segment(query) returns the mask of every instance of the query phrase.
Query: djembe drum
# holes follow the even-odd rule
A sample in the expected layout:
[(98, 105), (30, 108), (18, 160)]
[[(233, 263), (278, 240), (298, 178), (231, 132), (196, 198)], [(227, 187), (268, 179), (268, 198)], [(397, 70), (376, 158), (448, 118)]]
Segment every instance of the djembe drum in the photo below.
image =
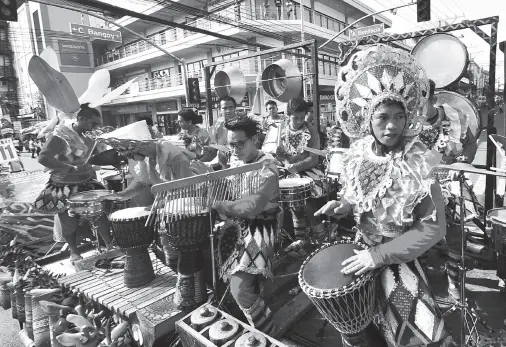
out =
[(121, 210), (114, 212), (109, 217), (112, 226), (113, 236), (119, 249), (123, 249), (126, 253), (124, 271), (124, 285), (129, 288), (134, 288), (142, 286), (152, 281), (155, 277), (151, 260), (148, 251), (148, 247), (154, 240), (154, 229), (152, 225), (145, 227), (150, 211), (144, 207), (135, 207)]
[(210, 218), (209, 211), (207, 207), (207, 200), (202, 197), (186, 197), (182, 198), (172, 199), (168, 201), (162, 211), (158, 212), (158, 230), (162, 235), (166, 235), (168, 243), (178, 254), (178, 280), (176, 286), (176, 292), (174, 296), (174, 303), (181, 308), (189, 308), (200, 305), (207, 300), (207, 295), (204, 274), (203, 256), (199, 248), (205, 247), (209, 239), (210, 229)]
[(354, 250), (362, 250), (366, 246), (352, 241), (340, 241), (332, 244), (328, 244), (313, 252), (304, 262), (299, 271), (299, 282), (302, 289), (325, 319), (329, 321), (340, 333), (350, 335), (358, 334), (364, 331), (371, 323), (373, 319), (376, 305), (377, 271), (370, 271), (358, 277), (352, 274), (348, 275), (340, 273), (343, 267), (341, 263), (350, 257), (355, 255)]

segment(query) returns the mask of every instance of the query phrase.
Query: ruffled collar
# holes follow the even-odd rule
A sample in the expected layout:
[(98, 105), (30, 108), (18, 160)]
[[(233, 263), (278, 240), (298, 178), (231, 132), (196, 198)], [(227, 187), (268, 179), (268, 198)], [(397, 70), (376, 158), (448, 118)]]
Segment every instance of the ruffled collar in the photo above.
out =
[(416, 217), (413, 212), (415, 208), (430, 192), (431, 183), (427, 178), (430, 172), (431, 167), (426, 160), (431, 154), (427, 147), (416, 139), (412, 140), (405, 145), (403, 150), (384, 157), (378, 156), (373, 152), (372, 147), (374, 140), (372, 136), (356, 141), (351, 147), (345, 160), (345, 188), (342, 195), (346, 200), (354, 205), (354, 210), (359, 220), (363, 213), (371, 213), (377, 223), (385, 225), (393, 225), (404, 227), (411, 225)]

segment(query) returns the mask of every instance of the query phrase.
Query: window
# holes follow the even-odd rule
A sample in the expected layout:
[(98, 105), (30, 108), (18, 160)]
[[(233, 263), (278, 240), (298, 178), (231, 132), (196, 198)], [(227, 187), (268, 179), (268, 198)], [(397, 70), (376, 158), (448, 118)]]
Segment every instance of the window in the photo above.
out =
[(201, 61), (191, 62), (193, 63), (188, 63), (187, 66), (188, 77), (198, 77), (202, 75), (203, 75), (203, 70), (204, 66), (207, 61), (208, 60), (199, 60)]
[(42, 29), (40, 23), (38, 10), (37, 10), (33, 12), (33, 18), (34, 28), (33, 26), (35, 36), (37, 49), (39, 54), (44, 50), (44, 48), (42, 36)]

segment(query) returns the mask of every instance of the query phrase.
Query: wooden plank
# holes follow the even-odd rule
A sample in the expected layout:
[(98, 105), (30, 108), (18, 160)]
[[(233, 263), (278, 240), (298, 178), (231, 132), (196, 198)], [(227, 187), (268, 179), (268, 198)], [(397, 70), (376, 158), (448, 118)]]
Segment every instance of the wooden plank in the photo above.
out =
[(105, 295), (118, 290), (122, 288), (124, 286), (122, 277), (118, 278), (114, 278), (113, 280), (104, 282), (103, 287), (95, 289), (98, 291), (89, 294), (90, 298), (95, 301), (99, 298), (105, 296)]
[(92, 288), (97, 285), (103, 282), (102, 281), (102, 280), (98, 278), (94, 277), (91, 278), (80, 282), (77, 284), (75, 288), (82, 292), (84, 292), (88, 289), (86, 288)]
[[(124, 287), (121, 291), (117, 293), (117, 295), (111, 297), (107, 300), (104, 301), (104, 305), (110, 308), (111, 308), (113, 303), (117, 305), (117, 301), (121, 300), (125, 297), (134, 293), (140, 289), (138, 288), (128, 288)], [(146, 291), (149, 291), (153, 286), (158, 285), (164, 282), (166, 280), (162, 277), (157, 277), (159, 278), (155, 278), (154, 282), (149, 283), (149, 286), (141, 288), (142, 289)]]
[(273, 319), (274, 325), (274, 332), (270, 335), (277, 339), (285, 334), (290, 328), (293, 325), (303, 317), (307, 313), (314, 307), (312, 303), (305, 293), (301, 291), (301, 292), (292, 299), (285, 305), (281, 309), (274, 313)]
[(85, 278), (92, 276), (92, 275), (90, 272), (86, 271), (81, 271), (76, 273), (65, 277), (61, 279), (60, 278), (60, 283), (70, 284), (80, 280), (80, 279)]
[[(140, 305), (150, 301), (150, 300), (154, 298), (157, 299), (164, 296), (164, 293), (170, 292), (174, 287), (169, 284), (167, 286), (159, 287), (159, 289), (151, 291), (146, 294), (135, 297), (134, 297), (127, 299), (130, 303), (130, 304), (136, 308), (140, 308)], [(122, 306), (118, 306), (117, 310), (121, 312), (127, 310)]]

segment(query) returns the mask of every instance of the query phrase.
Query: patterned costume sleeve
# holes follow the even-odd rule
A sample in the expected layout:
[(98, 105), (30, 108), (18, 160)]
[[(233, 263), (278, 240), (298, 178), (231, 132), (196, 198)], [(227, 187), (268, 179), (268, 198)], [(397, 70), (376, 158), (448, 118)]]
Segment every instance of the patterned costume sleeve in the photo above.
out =
[(221, 203), (224, 208), (225, 212), (224, 214), (230, 217), (251, 218), (256, 216), (263, 212), (266, 208), (268, 206), (272, 204), (277, 204), (277, 197), (279, 193), (279, 180), (276, 166), (272, 163), (267, 163), (260, 171), (261, 182), (258, 192), (253, 195), (246, 196), (234, 201), (227, 201)]
[(419, 218), (415, 221), (410, 229), (403, 234), (385, 243), (376, 246), (371, 249), (371, 254), (376, 265), (381, 266), (393, 264), (402, 264), (414, 260), (428, 250), (443, 238), (446, 233), (446, 223), (445, 208), (441, 189), (438, 183), (434, 182), (431, 187), (431, 194), (425, 197), (416, 208), (414, 212)]
[[(306, 158), (300, 161), (293, 164), (293, 166), (296, 170), (298, 172), (306, 171), (315, 167), (318, 165), (318, 154), (310, 153)], [(307, 145), (309, 148), (320, 149), (320, 138), (318, 132), (315, 127), (307, 123), (305, 123), (311, 135), (311, 137)]]

